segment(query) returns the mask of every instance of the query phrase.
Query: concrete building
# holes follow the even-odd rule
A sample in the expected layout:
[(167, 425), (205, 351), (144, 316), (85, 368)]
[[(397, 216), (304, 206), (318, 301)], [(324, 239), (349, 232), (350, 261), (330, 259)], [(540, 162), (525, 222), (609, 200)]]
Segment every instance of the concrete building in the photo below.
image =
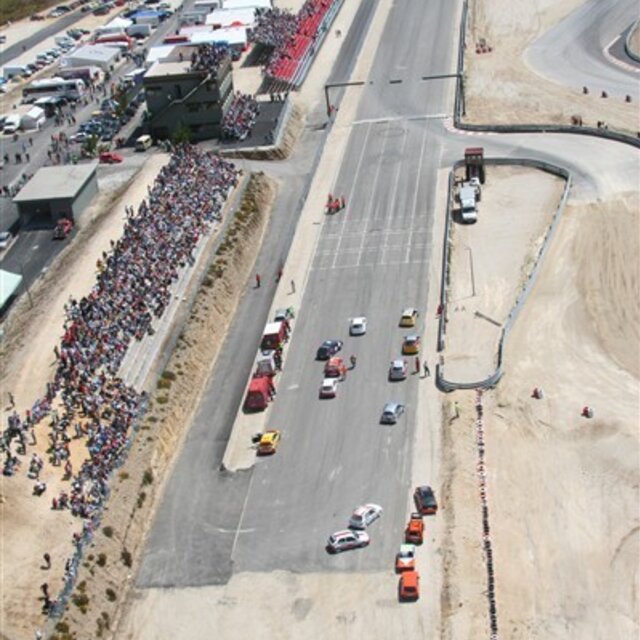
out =
[(98, 192), (96, 173), (97, 162), (86, 164), (42, 167), (20, 191), (13, 200), (17, 207), (21, 225), (36, 227), (53, 227), (58, 219), (64, 217), (77, 220)]
[(183, 127), (188, 128), (194, 141), (219, 137), (221, 122), (233, 98), (233, 86), (230, 56), (225, 56), (217, 68), (202, 70), (192, 69), (191, 56), (199, 50), (197, 46), (185, 45), (174, 47), (168, 56), (154, 63), (144, 77), (144, 84), (147, 106), (150, 117), (150, 133), (154, 138), (163, 139), (171, 137), (175, 132)]
[(95, 45), (86, 45), (79, 48), (68, 55), (61, 58), (61, 68), (78, 67), (97, 67), (103, 71), (113, 71), (121, 57), (121, 53), (117, 48), (99, 44)]

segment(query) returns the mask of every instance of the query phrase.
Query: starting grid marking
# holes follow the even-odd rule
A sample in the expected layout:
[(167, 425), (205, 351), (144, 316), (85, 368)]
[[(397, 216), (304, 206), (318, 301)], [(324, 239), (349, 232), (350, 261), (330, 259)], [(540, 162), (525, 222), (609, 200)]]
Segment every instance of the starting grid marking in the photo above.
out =
[(424, 262), (424, 253), (428, 246), (428, 230), (422, 227), (412, 230), (379, 229), (341, 235), (331, 234), (322, 237), (317, 245), (312, 264), (311, 270), (324, 270), (350, 268), (355, 268), (362, 266), (415, 264)]

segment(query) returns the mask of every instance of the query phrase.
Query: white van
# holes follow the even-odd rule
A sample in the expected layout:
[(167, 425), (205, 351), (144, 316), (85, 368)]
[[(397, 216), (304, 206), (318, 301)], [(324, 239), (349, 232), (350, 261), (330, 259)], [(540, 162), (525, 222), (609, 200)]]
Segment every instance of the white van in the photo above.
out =
[(135, 150), (144, 152), (152, 146), (152, 139), (150, 135), (144, 135), (140, 136), (135, 143)]

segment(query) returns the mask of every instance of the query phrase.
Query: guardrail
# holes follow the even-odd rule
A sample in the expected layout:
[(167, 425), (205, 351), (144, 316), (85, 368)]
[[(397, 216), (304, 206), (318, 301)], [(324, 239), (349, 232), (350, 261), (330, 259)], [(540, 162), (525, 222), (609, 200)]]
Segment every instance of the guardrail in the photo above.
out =
[(518, 125), (502, 124), (471, 124), (462, 122), (462, 118), (465, 114), (464, 101), (464, 57), (466, 34), (466, 26), (468, 14), (468, 0), (463, 0), (463, 5), (459, 33), (459, 41), (457, 67), (458, 78), (455, 97), (453, 122), (455, 127), (461, 130), (476, 132), (507, 133), (565, 133), (592, 136), (619, 142), (640, 148), (640, 138), (606, 129), (578, 126), (555, 124), (522, 124)]
[[(487, 389), (495, 386), (503, 374), (502, 366), (504, 346), (510, 331), (538, 277), (539, 269), (555, 231), (568, 197), (572, 179), (571, 173), (567, 170), (547, 162), (532, 159), (486, 158), (484, 164), (498, 166), (515, 165), (533, 167), (564, 178), (566, 182), (562, 196), (534, 262), (532, 271), (521, 289), (503, 325), (496, 355), (496, 367), (494, 372), (484, 380), (464, 383), (449, 381), (444, 376), (444, 360), (437, 364), (435, 375), (436, 386), (441, 390), (447, 392), (460, 389)], [(450, 231), (452, 216), (452, 195), (455, 171), (465, 163), (461, 160), (455, 163), (450, 173), (443, 248), (443, 272), (441, 276), (440, 313), (437, 341), (437, 347), (439, 352), (444, 350), (447, 318), (447, 289), (449, 277)]]

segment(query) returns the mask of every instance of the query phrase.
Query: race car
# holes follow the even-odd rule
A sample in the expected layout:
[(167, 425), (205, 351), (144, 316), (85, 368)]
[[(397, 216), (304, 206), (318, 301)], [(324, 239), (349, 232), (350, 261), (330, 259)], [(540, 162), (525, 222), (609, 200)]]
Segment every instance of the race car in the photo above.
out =
[(399, 551), (396, 556), (395, 569), (397, 573), (401, 573), (405, 571), (415, 570), (415, 563), (416, 547), (412, 544), (402, 544)]
[(424, 485), (426, 486), (420, 486), (415, 489), (414, 498), (418, 511), (423, 515), (432, 515), (437, 514), (438, 506), (432, 487)]
[(269, 430), (262, 434), (258, 445), (257, 454), (261, 456), (274, 454), (276, 452), (280, 439), (280, 431), (276, 430)]
[(410, 570), (402, 572), (399, 583), (399, 599), (402, 601), (416, 601), (419, 599), (420, 591), (419, 587), (420, 581), (420, 577), (418, 572), (414, 570)]
[(415, 326), (419, 313), (416, 308), (407, 308), (402, 311), (400, 322), (398, 326), (405, 327), (411, 327)]
[(337, 378), (325, 378), (323, 381), (319, 391), (319, 397), (322, 399), (335, 398), (337, 394), (338, 380)]
[(419, 353), (421, 344), (420, 337), (417, 335), (410, 335), (405, 337), (403, 342), (402, 349), (402, 353), (405, 355), (415, 355)]
[(351, 549), (363, 547), (367, 546), (370, 542), (369, 536), (365, 531), (349, 530), (343, 530), (335, 533), (330, 536), (327, 545), (327, 550), (331, 553), (336, 553)]
[(369, 503), (355, 509), (349, 521), (349, 529), (358, 529), (362, 530), (367, 528), (368, 526), (382, 515), (383, 510), (381, 506), (375, 504)]
[(341, 340), (325, 340), (322, 344), (317, 350), (316, 359), (319, 360), (327, 360), (333, 356), (337, 353), (342, 349), (343, 343)]
[(412, 513), (410, 517), (409, 521), (405, 530), (405, 542), (413, 544), (422, 544), (424, 531), (424, 522), (420, 513)]
[(402, 359), (398, 359), (391, 362), (390, 364), (388, 376), (390, 381), (397, 381), (406, 379), (408, 372), (408, 364), (406, 360)]

